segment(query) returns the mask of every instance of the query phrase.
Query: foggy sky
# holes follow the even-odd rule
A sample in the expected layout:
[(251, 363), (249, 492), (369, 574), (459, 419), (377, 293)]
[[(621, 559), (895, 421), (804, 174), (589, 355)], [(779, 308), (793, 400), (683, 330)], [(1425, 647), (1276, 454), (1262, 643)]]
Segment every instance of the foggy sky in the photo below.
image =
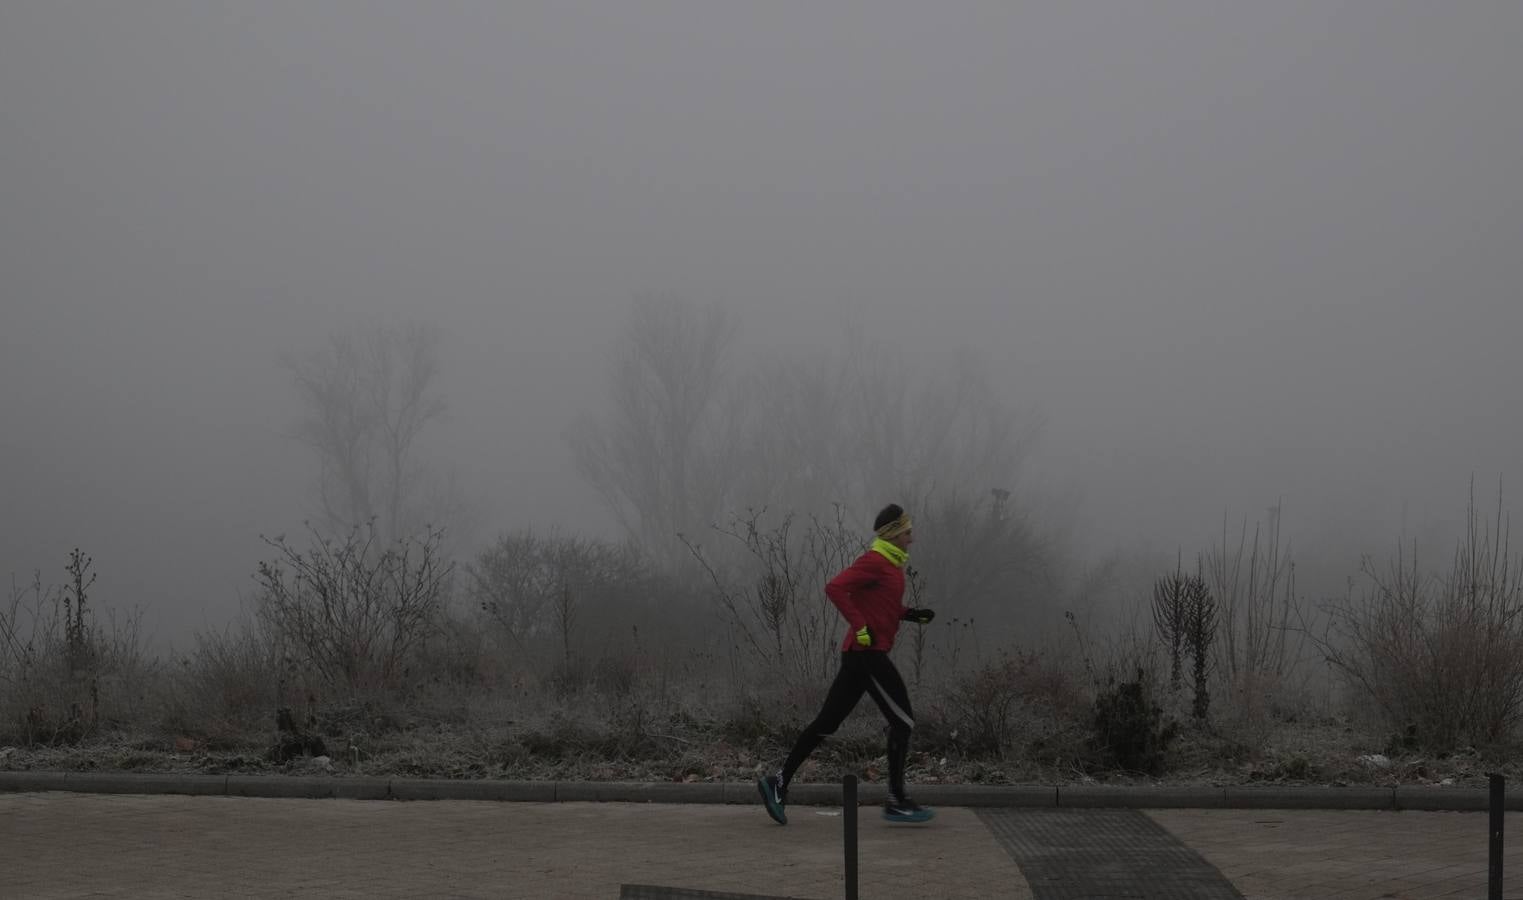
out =
[(63, 4), (6, 0), (0, 21), (0, 570), (61, 582), (69, 547), (95, 555), (100, 599), (146, 609), (155, 630), (181, 634), (227, 620), (265, 550), (256, 535), (298, 531), (316, 474), (311, 455), (287, 436), (300, 412), (279, 355), (314, 348), (328, 331), (417, 318), (439, 325), (449, 417), (432, 448), (483, 507), (483, 536), (518, 526), (606, 529), (608, 519), (571, 467), (562, 432), (576, 415), (602, 407), (609, 345), (631, 295), (657, 290), (734, 308), (749, 347), (828, 346), (851, 330), (933, 360), (977, 352), (1015, 404), (1041, 412), (1048, 426), (1023, 488), (1076, 492), (1091, 544), (1200, 547), (1227, 515), (1255, 517), (1281, 499), (1293, 539), (1380, 552), (1399, 534), (1459, 515), (1467, 483), (1519, 485), (1523, 317), (1523, 4), (1395, 2), (1034, 4), (153, 2)]

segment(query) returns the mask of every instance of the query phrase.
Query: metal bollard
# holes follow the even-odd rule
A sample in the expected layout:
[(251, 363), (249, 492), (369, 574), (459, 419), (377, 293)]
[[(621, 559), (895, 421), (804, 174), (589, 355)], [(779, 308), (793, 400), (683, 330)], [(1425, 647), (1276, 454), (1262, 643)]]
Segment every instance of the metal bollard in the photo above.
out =
[(857, 820), (857, 776), (848, 773), (843, 780), (843, 812), (845, 867), (845, 900), (858, 900)]
[(1490, 828), (1489, 851), (1489, 885), (1488, 896), (1489, 900), (1502, 900), (1503, 864), (1503, 841), (1505, 802), (1505, 777), (1500, 774), (1489, 774), (1489, 810)]

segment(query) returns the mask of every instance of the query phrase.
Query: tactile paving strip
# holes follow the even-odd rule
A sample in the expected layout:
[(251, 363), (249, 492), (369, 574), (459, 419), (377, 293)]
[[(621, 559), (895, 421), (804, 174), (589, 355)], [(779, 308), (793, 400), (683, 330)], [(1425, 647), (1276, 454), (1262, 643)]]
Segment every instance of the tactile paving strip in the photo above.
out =
[(1143, 813), (1137, 810), (981, 809), (976, 812), (1022, 870), (1036, 900), (1214, 900), (1243, 900), (1243, 896), (1210, 864)]

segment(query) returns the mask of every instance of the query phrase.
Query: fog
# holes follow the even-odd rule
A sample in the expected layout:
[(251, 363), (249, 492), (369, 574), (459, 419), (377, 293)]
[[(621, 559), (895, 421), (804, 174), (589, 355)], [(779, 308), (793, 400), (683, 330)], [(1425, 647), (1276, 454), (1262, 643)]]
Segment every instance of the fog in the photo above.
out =
[(281, 356), (313, 350), (331, 333), (417, 319), (440, 329), (441, 389), (450, 407), (427, 446), (477, 506), (474, 540), (523, 526), (615, 534), (567, 452), (566, 427), (607, 407), (610, 348), (632, 296), (657, 291), (733, 310), (749, 353), (829, 348), (855, 335), (935, 369), (975, 357), (1007, 398), (1045, 422), (1017, 494), (1059, 502), (1088, 551), (1197, 549), (1223, 527), (1283, 502), (1286, 533), (1306, 555), (1325, 551), (1348, 568), (1406, 535), (1441, 534), (1461, 516), (1472, 477), (1480, 494), (1519, 484), (1523, 321), (1523, 5), (1500, 3), (857, 4), (222, 2), (64, 4), (8, 0), (0, 15), (0, 566), (60, 583), (71, 547), (94, 555), (99, 602), (144, 610), (149, 631), (174, 639), (228, 621), (249, 593), (263, 535), (297, 531), (310, 510), (317, 463), (291, 432), (302, 411)]

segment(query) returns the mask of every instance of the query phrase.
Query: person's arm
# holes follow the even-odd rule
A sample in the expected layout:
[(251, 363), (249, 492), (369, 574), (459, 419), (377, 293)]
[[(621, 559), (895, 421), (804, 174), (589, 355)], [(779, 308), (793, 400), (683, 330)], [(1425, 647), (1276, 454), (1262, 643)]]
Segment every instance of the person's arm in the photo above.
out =
[(867, 553), (828, 582), (824, 588), (827, 596), (840, 612), (854, 634), (867, 626), (866, 618), (855, 599), (857, 594), (877, 581), (878, 577), (871, 553)]
[(934, 619), (935, 615), (934, 609), (924, 608), (909, 607), (904, 609), (901, 615), (901, 620), (923, 625), (928, 624)]

